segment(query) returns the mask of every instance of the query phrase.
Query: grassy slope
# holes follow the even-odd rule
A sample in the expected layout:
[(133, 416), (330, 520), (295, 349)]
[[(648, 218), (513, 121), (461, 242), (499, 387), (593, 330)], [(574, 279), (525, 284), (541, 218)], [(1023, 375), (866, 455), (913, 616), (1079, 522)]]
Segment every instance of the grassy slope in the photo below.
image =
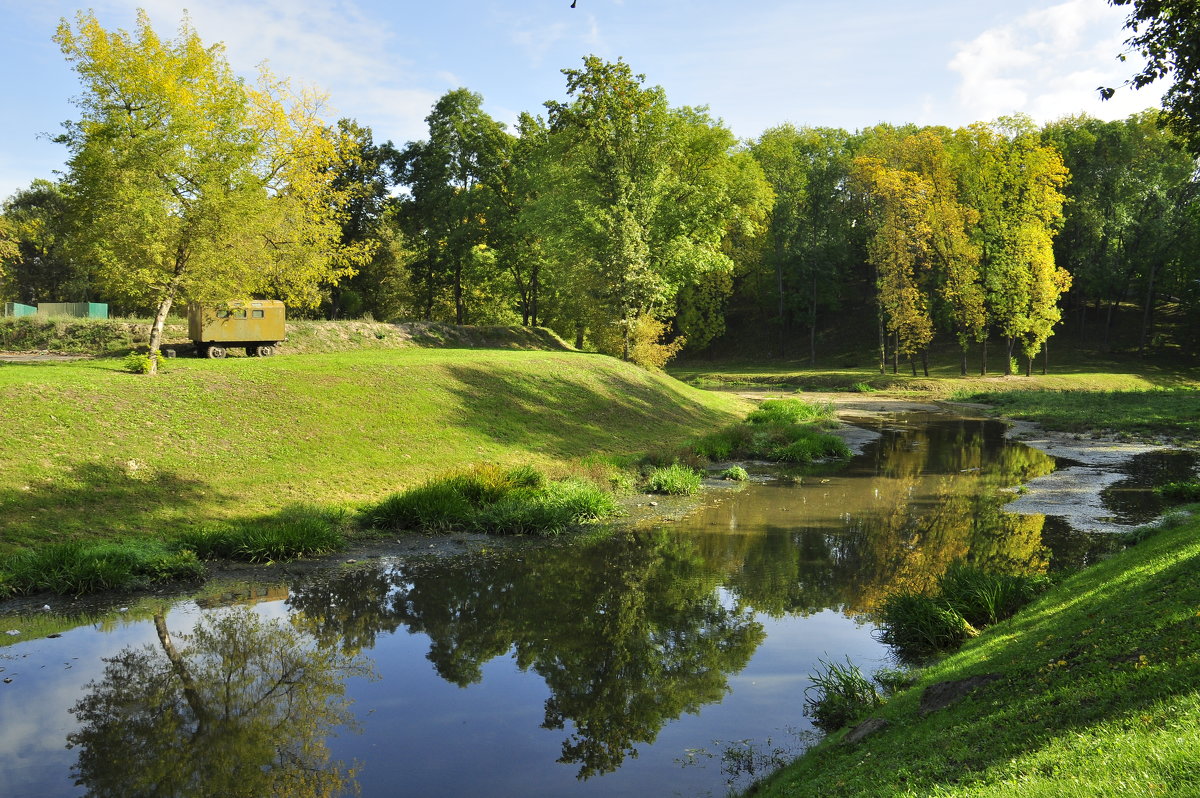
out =
[(743, 417), (747, 407), (734, 398), (703, 392), (605, 357), (570, 352), (408, 349), (221, 361), (177, 359), (156, 379), (121, 372), (118, 361), (0, 365), (0, 486), (0, 553), (50, 540), (169, 535), (199, 520), (266, 513), (292, 502), (353, 503), (372, 500), (446, 470), (474, 462), (529, 463), (554, 469), (591, 454), (627, 454), (674, 443)]
[[(876, 714), (889, 719), (891, 726), (857, 746), (842, 745), (840, 732), (768, 780), (755, 794), (762, 796), (1069, 796), (1200, 795), (1200, 578), (1200, 516), (1181, 527), (1164, 532), (1071, 578), (1015, 617), (992, 628), (958, 652), (929, 669), (915, 687), (897, 696)], [(919, 694), (929, 684), (995, 672), (1003, 677), (948, 709), (920, 717)]]

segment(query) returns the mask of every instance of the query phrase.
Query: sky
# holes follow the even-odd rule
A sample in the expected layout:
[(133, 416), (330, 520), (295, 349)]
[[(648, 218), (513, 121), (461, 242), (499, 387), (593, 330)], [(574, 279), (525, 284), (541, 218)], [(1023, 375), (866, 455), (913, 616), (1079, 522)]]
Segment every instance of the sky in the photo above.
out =
[(133, 30), (137, 7), (145, 9), (159, 34), (173, 37), (185, 12), (205, 43), (223, 42), (231, 67), (251, 79), (262, 61), (276, 74), (327, 92), (331, 119), (350, 117), (372, 128), (376, 140), (402, 144), (426, 137), (425, 118), (439, 96), (461, 86), (483, 95), (485, 111), (511, 126), (520, 112), (542, 113), (545, 101), (566, 99), (563, 69), (578, 67), (585, 55), (624, 60), (651, 85), (663, 86), (671, 106), (705, 106), (744, 140), (782, 123), (859, 129), (881, 122), (959, 126), (1020, 112), (1042, 123), (1080, 112), (1109, 120), (1158, 105), (1163, 87), (1120, 90), (1112, 101), (1100, 102), (1097, 86), (1121, 86), (1139, 67), (1136, 57), (1122, 63), (1125, 11), (1100, 0), (926, 0), (914, 4), (883, 0), (753, 0), (575, 0), (485, 0), (96, 0), (88, 6), (56, 0), (0, 0), (0, 198), (63, 170), (67, 148), (50, 140), (79, 112), (71, 102), (81, 85), (52, 38), (58, 23), (90, 7), (105, 28)]

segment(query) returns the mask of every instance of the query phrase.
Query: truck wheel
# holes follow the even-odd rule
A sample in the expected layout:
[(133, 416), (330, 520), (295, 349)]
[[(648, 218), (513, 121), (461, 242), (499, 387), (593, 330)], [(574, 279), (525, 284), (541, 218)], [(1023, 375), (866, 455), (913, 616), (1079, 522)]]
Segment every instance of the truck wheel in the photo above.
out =
[(260, 345), (255, 348), (255, 354), (259, 357), (268, 357), (274, 355), (274, 347), (271, 345)]
[(206, 351), (207, 357), (211, 359), (218, 359), (225, 358), (227, 353), (226, 347), (216, 346), (209, 346)]
[(173, 348), (165, 348), (160, 350), (160, 353), (163, 357), (171, 359), (176, 358), (177, 354), (176, 350)]

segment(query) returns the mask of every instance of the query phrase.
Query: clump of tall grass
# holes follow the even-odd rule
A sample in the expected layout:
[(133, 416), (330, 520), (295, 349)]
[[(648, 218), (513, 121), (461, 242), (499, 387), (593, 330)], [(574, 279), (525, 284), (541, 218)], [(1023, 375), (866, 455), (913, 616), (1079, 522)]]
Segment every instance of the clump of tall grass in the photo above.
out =
[(821, 458), (842, 458), (850, 456), (850, 450), (840, 438), (822, 430), (821, 426), (829, 423), (833, 416), (832, 406), (826, 403), (814, 405), (795, 399), (767, 400), (749, 414), (743, 423), (731, 425), (694, 441), (690, 449), (701, 458), (717, 461), (735, 458), (749, 458), (791, 463), (806, 464)]
[(558, 534), (573, 526), (612, 515), (619, 509), (611, 493), (584, 479), (573, 478), (551, 481), (529, 465), (506, 470), (495, 466), (482, 466), (433, 479), (417, 487), (395, 494), (364, 510), (361, 519), (365, 526), (379, 529), (442, 532), (459, 530), (506, 534)]
[(71, 542), (48, 545), (35, 551), (18, 553), (0, 560), (0, 595), (15, 595), (45, 591), (74, 595), (105, 590), (135, 589), (170, 580), (199, 578), (204, 572), (204, 567), (193, 551), (185, 549), (176, 550), (159, 541), (129, 541), (89, 544)]
[(723, 479), (733, 481), (748, 481), (749, 475), (745, 468), (738, 465), (734, 465), (722, 471), (719, 476)]
[(691, 495), (698, 491), (701, 485), (702, 478), (700, 473), (693, 468), (677, 463), (667, 466), (652, 468), (645, 478), (645, 488), (647, 492), (675, 495)]
[(904, 659), (919, 659), (955, 649), (979, 633), (963, 616), (943, 599), (914, 593), (900, 592), (891, 595), (884, 599), (878, 612), (880, 624), (879, 638), (882, 642), (895, 648)]
[(951, 566), (939, 581), (939, 593), (948, 605), (964, 617), (967, 622), (977, 627), (992, 624), (1011, 616), (1050, 586), (1050, 578), (1040, 574), (1011, 574), (990, 572), (959, 563)]
[(810, 675), (811, 685), (805, 689), (804, 712), (812, 718), (815, 726), (826, 733), (842, 728), (883, 703), (884, 699), (874, 684), (863, 675), (860, 669), (847, 658), (845, 665), (835, 662), (818, 661), (819, 665), (818, 673)]
[(318, 556), (341, 550), (345, 545), (345, 531), (349, 521), (345, 510), (298, 504), (290, 506), (273, 515), (227, 523), (205, 525), (180, 536), (178, 545), (193, 551), (202, 558), (222, 558), (255, 562), (288, 560), (306, 556)]
[(831, 419), (834, 415), (833, 404), (826, 402), (809, 404), (798, 399), (767, 399), (747, 415), (746, 422), (753, 425), (766, 425), (797, 424)]
[(956, 562), (939, 580), (936, 594), (932, 596), (908, 592), (895, 593), (885, 599), (879, 611), (880, 640), (896, 648), (904, 658), (921, 658), (956, 649), (978, 633), (978, 628), (1007, 619), (1051, 586), (1049, 578), (1039, 574), (998, 573)]

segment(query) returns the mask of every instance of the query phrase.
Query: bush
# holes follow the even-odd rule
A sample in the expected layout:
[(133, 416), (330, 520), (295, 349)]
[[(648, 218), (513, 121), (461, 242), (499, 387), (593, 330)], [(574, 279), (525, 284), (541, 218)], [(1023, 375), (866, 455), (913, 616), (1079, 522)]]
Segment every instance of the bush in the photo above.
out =
[(743, 467), (735, 465), (728, 468), (721, 472), (720, 476), (722, 479), (734, 481), (746, 481), (749, 477), (748, 473)]
[(348, 517), (344, 510), (322, 508), (309, 505), (294, 505), (285, 508), (275, 515), (227, 524), (209, 525), (182, 535), (178, 540), (178, 545), (193, 551), (202, 558), (223, 558), (253, 562), (263, 562), (292, 559), (305, 556), (318, 556), (340, 550), (345, 546), (344, 530), (348, 523)]
[(580, 524), (612, 515), (619, 509), (612, 495), (590, 482), (569, 478), (558, 482), (550, 483), (542, 488), (518, 488), (491, 505), (480, 509), (471, 520), (470, 525), (474, 531), (499, 534), (532, 534), (555, 535)]
[(813, 683), (805, 690), (804, 712), (814, 719), (814, 725), (826, 733), (842, 728), (883, 703), (883, 698), (872, 684), (848, 658), (845, 665), (819, 660), (820, 669), (818, 673), (809, 677)]
[(942, 598), (970, 624), (977, 627), (995, 623), (1011, 616), (1050, 586), (1049, 579), (1042, 575), (1031, 575), (991, 573), (961, 564), (952, 565), (940, 580), (939, 588)]
[(702, 480), (700, 473), (688, 467), (676, 463), (670, 466), (654, 468), (647, 476), (645, 482), (647, 492), (677, 495), (691, 495), (699, 490)]
[(1171, 482), (1155, 488), (1155, 493), (1164, 498), (1176, 502), (1200, 502), (1200, 481), (1192, 480)]
[(152, 359), (149, 354), (133, 352), (126, 356), (123, 361), (123, 367), (126, 371), (136, 374), (149, 374), (151, 369)]
[(978, 634), (977, 630), (957, 611), (941, 599), (913, 593), (894, 593), (884, 600), (879, 611), (880, 628), (879, 637), (881, 642), (894, 647), (904, 659), (918, 659), (957, 648), (968, 639)]

